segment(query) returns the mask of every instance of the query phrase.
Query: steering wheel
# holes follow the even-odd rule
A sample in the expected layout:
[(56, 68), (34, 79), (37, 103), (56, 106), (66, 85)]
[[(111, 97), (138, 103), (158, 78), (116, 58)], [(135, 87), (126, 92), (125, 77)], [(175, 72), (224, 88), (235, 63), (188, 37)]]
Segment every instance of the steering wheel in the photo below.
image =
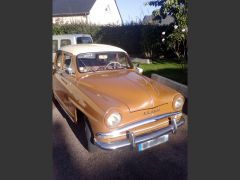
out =
[(122, 65), (118, 62), (111, 62), (107, 64), (105, 68), (106, 70), (108, 67), (109, 66), (112, 64), (114, 64), (113, 68), (114, 67), (113, 69), (116, 69), (117, 65), (116, 67), (117, 63), (121, 69)]

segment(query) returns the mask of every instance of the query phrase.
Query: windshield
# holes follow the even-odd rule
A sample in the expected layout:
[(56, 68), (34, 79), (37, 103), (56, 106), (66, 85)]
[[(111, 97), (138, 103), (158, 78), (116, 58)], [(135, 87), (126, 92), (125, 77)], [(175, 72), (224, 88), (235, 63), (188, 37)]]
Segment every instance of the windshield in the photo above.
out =
[(91, 38), (89, 37), (77, 37), (77, 44), (86, 44), (93, 43)]
[(98, 53), (92, 52), (94, 53), (87, 53), (79, 54), (77, 57), (77, 62), (78, 68), (80, 72), (92, 72), (99, 71), (112, 70), (127, 69), (132, 68), (132, 63), (131, 65), (128, 61), (128, 56), (123, 52), (96, 52)]

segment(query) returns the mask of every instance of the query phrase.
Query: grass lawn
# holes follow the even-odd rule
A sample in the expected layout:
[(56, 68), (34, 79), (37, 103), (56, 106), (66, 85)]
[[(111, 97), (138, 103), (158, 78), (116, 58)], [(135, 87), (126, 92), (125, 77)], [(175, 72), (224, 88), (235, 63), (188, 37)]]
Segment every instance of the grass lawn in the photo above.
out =
[(182, 68), (181, 70), (181, 65), (171, 60), (156, 60), (158, 61), (153, 61), (153, 63), (151, 64), (141, 64), (140, 67), (143, 68), (143, 74), (149, 77), (151, 77), (152, 72), (153, 73), (158, 74), (165, 77), (173, 80), (183, 84), (187, 85), (187, 72), (183, 72)]

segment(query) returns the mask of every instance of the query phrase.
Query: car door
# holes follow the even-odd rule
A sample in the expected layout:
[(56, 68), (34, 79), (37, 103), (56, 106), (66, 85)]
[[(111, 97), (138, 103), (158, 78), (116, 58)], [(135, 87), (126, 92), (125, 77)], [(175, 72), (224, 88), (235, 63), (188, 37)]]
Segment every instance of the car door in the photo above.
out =
[(73, 84), (75, 80), (75, 76), (73, 64), (73, 56), (67, 53), (61, 52), (57, 55), (56, 61), (57, 69), (53, 76), (53, 88), (54, 94), (59, 103), (61, 104), (64, 109), (70, 116), (74, 121), (76, 117), (76, 112), (75, 107), (73, 103), (72, 90)]

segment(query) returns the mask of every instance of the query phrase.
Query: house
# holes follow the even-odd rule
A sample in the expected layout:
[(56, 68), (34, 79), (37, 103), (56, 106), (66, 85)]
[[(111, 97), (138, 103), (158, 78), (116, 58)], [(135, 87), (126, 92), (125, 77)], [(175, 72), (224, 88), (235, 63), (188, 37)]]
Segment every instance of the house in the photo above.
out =
[(92, 24), (103, 25), (121, 25), (123, 24), (121, 15), (117, 5), (116, 0), (53, 0), (53, 9), (52, 13), (53, 17), (53, 24), (58, 23), (63, 23), (63, 24), (76, 22), (80, 22)]
[(174, 23), (174, 18), (171, 16), (169, 15), (168, 14), (164, 20), (163, 18), (160, 24), (158, 20), (154, 20), (154, 16), (152, 15), (147, 15), (145, 16), (144, 16), (143, 20), (143, 24), (153, 24), (162, 26), (172, 24), (170, 23)]

